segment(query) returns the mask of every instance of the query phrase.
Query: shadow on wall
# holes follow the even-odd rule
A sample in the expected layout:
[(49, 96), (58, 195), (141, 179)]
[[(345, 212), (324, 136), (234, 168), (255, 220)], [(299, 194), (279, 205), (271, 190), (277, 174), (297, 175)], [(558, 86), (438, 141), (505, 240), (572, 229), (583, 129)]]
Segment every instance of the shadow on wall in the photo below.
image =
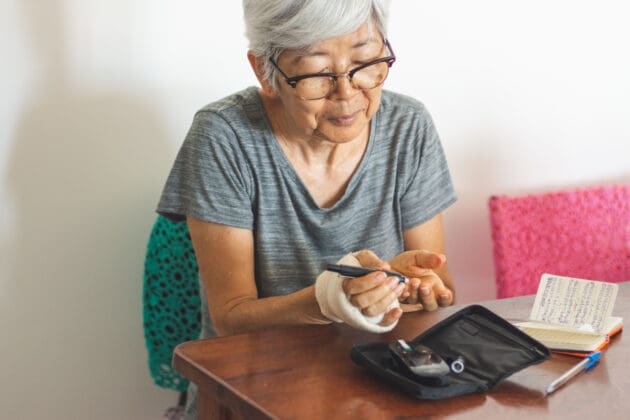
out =
[[(158, 115), (148, 101), (129, 96), (123, 89), (107, 91), (74, 90), (64, 58), (66, 54), (63, 1), (21, 3), (24, 21), (28, 24), (39, 79), (31, 100), (23, 111), (14, 136), (9, 161), (7, 188), (16, 217), (13, 237), (3, 239), (1, 252), (10, 262), (6, 304), (1, 311), (2, 329), (9, 359), (3, 360), (2, 372), (12, 379), (3, 396), (11, 403), (2, 410), (9, 418), (144, 418), (143, 407), (151, 397), (156, 403), (153, 418), (166, 406), (158, 401), (146, 367), (141, 313), (142, 262), (157, 199), (173, 157)], [(38, 404), (31, 403), (34, 384), (38, 387)]]

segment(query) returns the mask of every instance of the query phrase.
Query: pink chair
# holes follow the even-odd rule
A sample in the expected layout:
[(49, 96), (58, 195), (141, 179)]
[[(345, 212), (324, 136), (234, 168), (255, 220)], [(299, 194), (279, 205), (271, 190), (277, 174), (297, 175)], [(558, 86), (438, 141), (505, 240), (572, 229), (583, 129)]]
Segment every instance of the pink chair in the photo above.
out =
[(494, 195), (488, 200), (492, 235), (497, 297), (502, 298), (536, 293), (541, 275), (545, 273), (595, 280), (618, 282), (630, 280), (630, 185), (621, 185), (578, 189), (520, 196)]

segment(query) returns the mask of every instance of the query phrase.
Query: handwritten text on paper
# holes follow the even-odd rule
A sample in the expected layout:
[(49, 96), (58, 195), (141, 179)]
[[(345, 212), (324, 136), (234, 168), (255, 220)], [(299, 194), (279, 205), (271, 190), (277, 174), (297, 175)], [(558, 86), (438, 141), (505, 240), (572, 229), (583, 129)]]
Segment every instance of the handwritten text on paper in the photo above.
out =
[(618, 289), (618, 285), (610, 283), (586, 280), (545, 274), (542, 278), (529, 320), (561, 325), (575, 329), (597, 333), (601, 333), (606, 319), (611, 316)]

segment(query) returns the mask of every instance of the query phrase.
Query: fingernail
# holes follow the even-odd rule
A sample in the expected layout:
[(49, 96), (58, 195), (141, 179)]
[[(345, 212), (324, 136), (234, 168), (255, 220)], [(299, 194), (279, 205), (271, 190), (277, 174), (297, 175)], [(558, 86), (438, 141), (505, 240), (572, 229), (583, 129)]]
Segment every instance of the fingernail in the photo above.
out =
[(430, 288), (426, 287), (422, 287), (421, 286), (420, 291), (423, 296), (427, 296), (429, 295), (431, 291)]
[(399, 285), (395, 287), (394, 291), (397, 296), (399, 296), (402, 292), (404, 290), (405, 286), (404, 284), (397, 284)]
[(440, 299), (443, 300), (448, 300), (449, 296), (449, 294), (448, 293), (444, 293), (440, 295)]
[(384, 281), (387, 277), (387, 275), (383, 272), (378, 272), (376, 276), (374, 278), (375, 283), (380, 283)]
[(396, 277), (392, 277), (388, 279), (387, 285), (390, 289), (394, 289), (399, 285), (403, 286), (404, 287), (405, 285), (399, 283), (399, 279)]

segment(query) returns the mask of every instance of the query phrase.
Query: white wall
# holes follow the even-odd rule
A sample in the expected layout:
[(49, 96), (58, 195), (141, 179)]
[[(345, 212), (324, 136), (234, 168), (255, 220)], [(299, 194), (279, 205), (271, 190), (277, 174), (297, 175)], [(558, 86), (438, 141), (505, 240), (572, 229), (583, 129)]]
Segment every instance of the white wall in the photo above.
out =
[[(142, 331), (141, 286), (144, 249), (162, 184), (196, 108), (255, 82), (246, 61), (240, 2), (190, 0), (186, 2), (139, 0), (101, 2), (80, 0), (3, 0), (0, 4), (0, 175), (0, 367), (4, 380), (0, 386), (0, 405), (3, 418), (149, 419), (157, 417), (176, 395), (156, 388), (149, 379)], [(492, 193), (512, 193), (630, 181), (630, 136), (628, 99), (630, 95), (629, 8), (623, 0), (505, 2), (500, 0), (458, 1), (393, 1), (390, 39), (399, 58), (386, 85), (423, 100), (433, 115), (443, 140), (460, 200), (447, 213), (448, 252), (463, 303), (495, 296), (486, 200)]]

